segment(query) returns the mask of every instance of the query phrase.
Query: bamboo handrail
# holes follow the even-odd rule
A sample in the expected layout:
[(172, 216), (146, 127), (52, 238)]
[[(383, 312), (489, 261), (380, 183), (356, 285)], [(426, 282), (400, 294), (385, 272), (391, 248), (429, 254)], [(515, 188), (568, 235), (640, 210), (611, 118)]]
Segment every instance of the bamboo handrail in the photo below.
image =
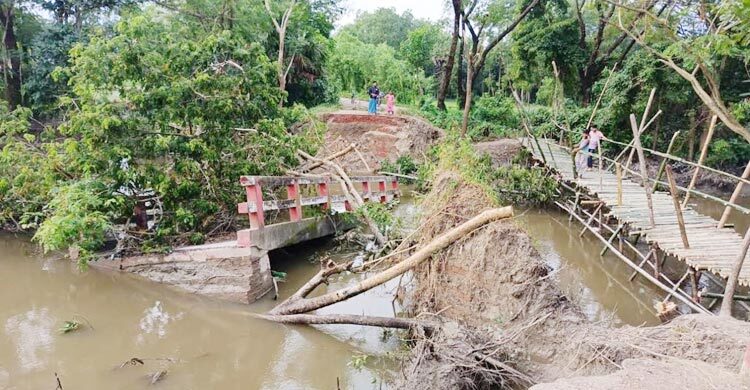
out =
[[(702, 198), (714, 201), (728, 207), (731, 207), (738, 211), (742, 212), (744, 214), (750, 214), (750, 209), (736, 204), (731, 203), (715, 196), (704, 193), (695, 189), (689, 190), (685, 187), (677, 186), (677, 189), (683, 192), (689, 192)], [(669, 183), (660, 180), (658, 181), (649, 177), (648, 180), (655, 183), (668, 187)], [(623, 167), (623, 170), (627, 173), (640, 176), (640, 173), (632, 170), (632, 169)], [(613, 163), (617, 163), (616, 161), (603, 155), (602, 159)], [(559, 145), (557, 146), (570, 152), (571, 148)]]
[[(696, 167), (731, 178), (735, 180), (740, 181), (746, 184), (750, 184), (750, 179), (745, 179), (730, 173), (722, 171), (718, 169), (707, 166), (686, 160), (679, 157), (644, 147), (642, 149), (645, 151), (660, 157), (667, 158), (671, 160)], [(603, 141), (626, 147), (631, 147), (632, 143), (626, 143), (608, 139)], [(577, 134), (584, 134), (581, 132), (572, 130), (562, 129), (561, 130)]]

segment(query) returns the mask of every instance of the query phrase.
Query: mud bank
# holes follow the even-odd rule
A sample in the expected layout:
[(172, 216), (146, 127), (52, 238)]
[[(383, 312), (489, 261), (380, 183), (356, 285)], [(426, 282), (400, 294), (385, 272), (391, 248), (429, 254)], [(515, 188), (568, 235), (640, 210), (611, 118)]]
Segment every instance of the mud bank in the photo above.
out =
[[(318, 155), (328, 155), (344, 149), (354, 142), (371, 169), (378, 170), (383, 160), (394, 161), (400, 156), (407, 155), (420, 162), (428, 149), (444, 134), (441, 130), (418, 118), (402, 116), (368, 115), (352, 111), (342, 111), (322, 115), (321, 120), (326, 121), (328, 130), (325, 135), (324, 145)], [(357, 153), (349, 153), (338, 161), (342, 166), (346, 166), (350, 171), (366, 170)]]
[[(589, 387), (615, 389), (650, 388), (707, 388), (699, 384), (708, 381), (718, 388), (737, 388), (743, 354), (750, 340), (750, 324), (735, 320), (696, 315), (681, 316), (667, 324), (654, 327), (630, 327), (613, 328), (586, 320), (580, 309), (563, 294), (526, 233), (510, 219), (487, 225), (443, 251), (416, 271), (409, 309), (415, 316), (436, 313), (448, 324), (429, 337), (419, 338), (413, 347), (405, 372), (407, 377), (398, 387), (414, 389), (495, 388), (502, 386), (528, 387), (532, 385), (561, 380), (540, 389)], [(422, 201), (425, 208), (418, 245), (424, 245), (443, 232), (494, 205), (481, 187), (467, 182), (456, 173), (444, 173), (436, 179), (432, 192)], [(659, 370), (676, 364), (682, 367), (711, 368), (692, 370), (693, 376), (688, 378)], [(467, 361), (464, 356), (484, 356)]]

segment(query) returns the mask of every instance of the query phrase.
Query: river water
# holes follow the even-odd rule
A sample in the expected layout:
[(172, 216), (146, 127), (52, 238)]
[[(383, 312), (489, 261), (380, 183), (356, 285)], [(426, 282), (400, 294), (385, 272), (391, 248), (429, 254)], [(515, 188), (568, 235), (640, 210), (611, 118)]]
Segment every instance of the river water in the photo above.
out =
[[(251, 318), (247, 313), (267, 311), (276, 303), (270, 296), (249, 306), (223, 303), (183, 293), (127, 275), (105, 273), (95, 269), (82, 272), (69, 262), (42, 255), (27, 239), (0, 234), (0, 389), (55, 389), (55, 372), (65, 389), (147, 389), (153, 373), (166, 370), (166, 375), (155, 387), (166, 389), (337, 389), (337, 379), (341, 388), (372, 389), (388, 388), (382, 382), (399, 374), (392, 355), (400, 350), (399, 337), (375, 328), (348, 326), (285, 326)], [(579, 236), (581, 227), (556, 210), (527, 210), (516, 221), (527, 231), (566, 295), (579, 304), (590, 319), (617, 325), (657, 324), (652, 305), (664, 294), (641, 278), (629, 281), (631, 270), (611, 254), (599, 257), (601, 243), (590, 235)], [(325, 255), (337, 260), (349, 259), (356, 254), (335, 248), (333, 242), (324, 240), (272, 253), (272, 268), (289, 273), (288, 280), (280, 285), (280, 296), (288, 296), (317, 271), (317, 258)], [(392, 295), (395, 284), (391, 283), (329, 308), (326, 312), (393, 316)], [(343, 275), (321, 290), (337, 289), (359, 280), (362, 275)], [(77, 331), (62, 335), (59, 329), (67, 319), (85, 324)], [(721, 213), (721, 208), (696, 199), (696, 208), (710, 215)], [(399, 209), (399, 216), (410, 218), (418, 209), (408, 200)], [(749, 222), (747, 216), (735, 215), (730, 219), (741, 232)], [(132, 358), (140, 358), (145, 364), (119, 366)]]
[[(380, 329), (349, 326), (308, 327), (279, 325), (251, 318), (246, 313), (269, 310), (275, 302), (269, 297), (249, 306), (222, 303), (174, 291), (161, 285), (140, 280), (128, 275), (111, 274), (92, 269), (81, 273), (69, 262), (41, 256), (25, 239), (0, 235), (0, 375), (0, 389), (55, 389), (57, 373), (65, 389), (141, 389), (149, 387), (150, 375), (166, 369), (167, 375), (156, 385), (166, 389), (336, 389), (338, 377), (342, 388), (379, 389), (381, 377), (390, 375), (393, 365), (385, 353), (399, 348), (397, 338), (391, 335), (384, 340)], [(293, 249), (274, 268), (289, 272), (289, 280), (280, 286), (281, 296), (287, 296), (316, 271), (310, 254), (327, 249), (324, 244)], [(389, 285), (329, 309), (333, 312), (366, 313), (376, 315), (392, 315)], [(89, 325), (68, 334), (58, 332), (64, 321), (73, 319)], [(350, 275), (334, 281), (329, 288), (339, 288), (359, 277)], [(145, 365), (118, 367), (124, 362), (134, 357), (144, 360)], [(363, 367), (353, 363), (367, 355)]]

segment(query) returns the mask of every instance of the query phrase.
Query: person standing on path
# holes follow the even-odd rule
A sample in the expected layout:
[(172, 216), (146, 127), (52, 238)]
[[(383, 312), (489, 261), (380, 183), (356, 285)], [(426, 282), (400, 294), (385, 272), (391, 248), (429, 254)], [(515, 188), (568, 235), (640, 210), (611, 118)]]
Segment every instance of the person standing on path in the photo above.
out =
[(591, 126), (589, 133), (588, 150), (589, 154), (587, 162), (587, 170), (592, 170), (593, 166), (593, 159), (594, 155), (597, 151), (600, 146), (600, 142), (607, 139), (601, 131), (595, 126)]
[(392, 91), (391, 92), (390, 90), (386, 96), (387, 110), (387, 114), (390, 115), (394, 115), (395, 113), (395, 96)]
[(377, 110), (378, 100), (380, 93), (380, 91), (377, 86), (377, 82), (373, 81), (372, 85), (368, 90), (369, 99), (368, 113), (375, 115), (377, 114)]

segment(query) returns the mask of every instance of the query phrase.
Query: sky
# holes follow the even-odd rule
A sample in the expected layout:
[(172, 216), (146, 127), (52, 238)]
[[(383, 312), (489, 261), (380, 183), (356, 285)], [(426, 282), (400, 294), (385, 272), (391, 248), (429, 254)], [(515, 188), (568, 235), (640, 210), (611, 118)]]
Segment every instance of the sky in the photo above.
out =
[(346, 8), (346, 13), (337, 21), (337, 26), (342, 26), (350, 23), (356, 18), (357, 12), (364, 11), (371, 11), (380, 8), (395, 8), (399, 14), (409, 9), (416, 18), (437, 21), (444, 16), (443, 0), (345, 0), (344, 5)]

